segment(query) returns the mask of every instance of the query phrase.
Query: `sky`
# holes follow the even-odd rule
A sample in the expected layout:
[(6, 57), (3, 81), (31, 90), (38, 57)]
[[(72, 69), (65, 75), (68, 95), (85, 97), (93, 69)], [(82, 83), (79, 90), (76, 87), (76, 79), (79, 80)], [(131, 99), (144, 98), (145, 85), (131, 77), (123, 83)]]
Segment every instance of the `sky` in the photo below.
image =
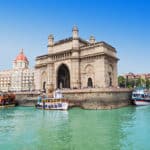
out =
[(78, 26), (79, 32), (79, 36), (87, 41), (91, 35), (95, 35), (96, 41), (104, 41), (116, 48), (117, 52), (117, 57), (120, 59), (118, 63), (118, 74), (124, 74), (129, 72), (138, 73), (150, 73), (150, 4), (150, 0), (0, 0), (0, 70), (12, 69), (12, 63), (22, 48), (30, 63), (30, 67), (35, 67), (35, 60), (36, 56), (47, 54), (48, 35), (53, 34), (56, 41), (72, 36), (72, 28), (74, 25)]

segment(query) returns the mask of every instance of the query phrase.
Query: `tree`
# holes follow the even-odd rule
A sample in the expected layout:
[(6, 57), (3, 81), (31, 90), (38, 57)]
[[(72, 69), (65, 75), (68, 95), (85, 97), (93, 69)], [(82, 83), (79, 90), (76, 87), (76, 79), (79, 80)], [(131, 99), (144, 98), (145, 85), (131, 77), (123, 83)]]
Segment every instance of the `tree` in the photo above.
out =
[(136, 87), (140, 87), (141, 85), (141, 78), (138, 78), (136, 81)]
[(146, 79), (145, 84), (147, 89), (150, 89), (150, 79)]
[(145, 79), (141, 79), (141, 86), (144, 87), (146, 86), (146, 80)]
[(130, 88), (134, 88), (135, 84), (135, 80), (133, 79), (128, 79), (127, 83), (127, 87)]
[(136, 81), (136, 87), (145, 87), (146, 85), (146, 80), (141, 78), (138, 78)]
[(118, 83), (119, 87), (125, 87), (125, 78), (123, 76), (119, 76), (118, 79)]

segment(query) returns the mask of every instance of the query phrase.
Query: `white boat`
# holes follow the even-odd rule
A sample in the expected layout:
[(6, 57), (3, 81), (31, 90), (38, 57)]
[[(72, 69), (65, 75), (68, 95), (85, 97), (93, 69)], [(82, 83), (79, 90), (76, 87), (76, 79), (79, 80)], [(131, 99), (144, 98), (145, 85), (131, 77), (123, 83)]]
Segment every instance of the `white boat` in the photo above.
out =
[(132, 93), (132, 99), (134, 104), (138, 106), (150, 105), (150, 91), (143, 88), (139, 88), (135, 89)]
[(68, 108), (68, 101), (64, 99), (49, 98), (46, 98), (42, 99), (42, 101), (36, 104), (36, 108), (40, 109), (51, 110), (67, 110)]
[(51, 98), (46, 97), (42, 99), (40, 96), (38, 99), (38, 101), (36, 105), (36, 108), (40, 109), (49, 110), (67, 110), (69, 105), (68, 100), (64, 98), (63, 97), (60, 91), (61, 90), (57, 90), (54, 92), (54, 96), (55, 97)]

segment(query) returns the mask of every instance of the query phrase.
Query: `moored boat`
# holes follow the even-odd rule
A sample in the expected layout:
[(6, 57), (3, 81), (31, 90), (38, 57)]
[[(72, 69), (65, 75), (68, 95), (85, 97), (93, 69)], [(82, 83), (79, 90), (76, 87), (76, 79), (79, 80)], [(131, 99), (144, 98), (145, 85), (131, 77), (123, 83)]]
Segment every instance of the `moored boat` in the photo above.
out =
[(15, 94), (11, 93), (6, 93), (0, 92), (0, 108), (13, 107), (16, 105), (15, 98)]
[(38, 102), (36, 105), (36, 108), (40, 109), (51, 110), (67, 110), (68, 108), (68, 101), (62, 98), (57, 98), (59, 99), (55, 98), (45, 98), (40, 101), (42, 102)]
[(139, 88), (135, 89), (132, 93), (132, 99), (134, 104), (138, 106), (149, 105), (150, 105), (150, 91), (146, 89), (142, 88)]
[(54, 92), (54, 96), (49, 98), (50, 97), (40, 96), (38, 97), (38, 101), (36, 105), (36, 108), (40, 109), (49, 110), (67, 110), (69, 105), (68, 100), (64, 98), (63, 97), (61, 92), (59, 91), (61, 90), (57, 90)]

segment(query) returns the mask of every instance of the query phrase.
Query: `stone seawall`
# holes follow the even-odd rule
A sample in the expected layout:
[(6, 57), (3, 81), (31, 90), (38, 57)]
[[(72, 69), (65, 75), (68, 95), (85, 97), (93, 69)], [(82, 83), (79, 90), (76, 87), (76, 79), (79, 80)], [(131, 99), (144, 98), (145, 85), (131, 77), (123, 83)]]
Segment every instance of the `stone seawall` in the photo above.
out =
[[(72, 90), (64, 90), (62, 91), (65, 98), (67, 98), (69, 101), (69, 106), (72, 107), (80, 107), (84, 109), (108, 109), (117, 108), (129, 105), (131, 104), (130, 97), (131, 99), (131, 93), (132, 91), (128, 89), (81, 89), (76, 89)], [(19, 93), (21, 94), (16, 94), (16, 100), (18, 104), (18, 105), (23, 106), (35, 106), (35, 105), (37, 101), (38, 94), (30, 94), (32, 93), (27, 94), (23, 94)]]
[(129, 105), (131, 104), (131, 93), (132, 91), (128, 89), (84, 89), (82, 90), (69, 90), (63, 91), (63, 93), (64, 97), (68, 98), (70, 102), (70, 107), (78, 106), (84, 109), (108, 109), (117, 108)]
[(16, 95), (16, 99), (17, 105), (22, 106), (35, 106), (36, 102), (37, 104), (37, 99), (39, 94), (34, 94), (36, 93), (32, 94), (34, 93), (17, 93)]

